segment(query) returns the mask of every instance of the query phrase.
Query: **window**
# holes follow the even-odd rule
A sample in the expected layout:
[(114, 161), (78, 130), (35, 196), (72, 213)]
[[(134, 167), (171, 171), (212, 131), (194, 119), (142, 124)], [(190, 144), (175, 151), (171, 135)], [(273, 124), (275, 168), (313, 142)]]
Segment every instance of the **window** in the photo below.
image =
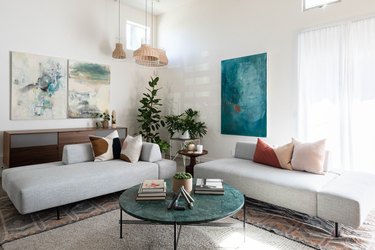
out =
[(352, 169), (371, 172), (375, 172), (375, 157), (373, 157), (373, 144), (375, 140), (375, 72), (372, 67), (375, 63), (375, 17), (303, 32), (298, 36), (298, 57), (299, 71), (298, 75), (299, 89), (299, 110), (298, 114), (299, 126), (299, 138), (310, 141), (326, 138), (329, 152), (330, 165), (334, 168)]
[[(142, 44), (150, 44), (150, 28), (147, 26), (142, 25), (134, 22), (128, 21), (127, 20), (126, 27), (126, 38), (127, 36), (126, 44), (126, 48), (129, 50), (134, 50), (138, 49), (141, 45)], [(145, 41), (145, 30), (147, 30), (147, 41)]]
[(340, 2), (342, 0), (303, 0), (303, 10), (305, 11), (309, 9), (319, 7), (323, 7), (328, 4)]

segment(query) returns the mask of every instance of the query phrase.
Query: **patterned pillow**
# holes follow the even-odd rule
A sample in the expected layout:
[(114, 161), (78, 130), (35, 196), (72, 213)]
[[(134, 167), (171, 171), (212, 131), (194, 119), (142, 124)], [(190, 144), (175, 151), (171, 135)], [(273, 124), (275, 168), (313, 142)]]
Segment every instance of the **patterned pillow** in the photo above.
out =
[(105, 161), (115, 159), (119, 159), (120, 157), (121, 148), (121, 144), (117, 130), (116, 130), (111, 133), (105, 137), (93, 136), (89, 136), (90, 141), (92, 146), (94, 158), (94, 161)]
[(120, 157), (121, 159), (128, 162), (135, 163), (139, 160), (142, 148), (142, 136), (138, 135), (134, 137), (128, 135), (123, 143)]
[(294, 145), (294, 149), (293, 156), (291, 162), (293, 170), (307, 171), (308, 172), (318, 174), (324, 174), (324, 167), (325, 153), (326, 155), (325, 148), (325, 139), (319, 141), (308, 143), (303, 143), (293, 138), (292, 140)]
[(293, 143), (289, 143), (285, 145), (278, 147), (273, 147), (262, 140), (258, 138), (258, 139), (255, 151), (253, 158), (253, 161), (259, 163), (271, 166), (278, 168), (289, 169), (287, 170), (292, 170), (291, 161), (293, 150)]

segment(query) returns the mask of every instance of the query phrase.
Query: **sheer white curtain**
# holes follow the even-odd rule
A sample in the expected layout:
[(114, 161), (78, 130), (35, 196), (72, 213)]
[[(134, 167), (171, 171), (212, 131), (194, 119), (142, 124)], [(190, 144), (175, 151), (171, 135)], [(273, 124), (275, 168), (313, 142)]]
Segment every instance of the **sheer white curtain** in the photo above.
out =
[(299, 138), (310, 141), (327, 138), (327, 146), (330, 151), (330, 163), (335, 168), (353, 169), (371, 171), (375, 171), (375, 160), (371, 153), (374, 149), (375, 137), (374, 131), (375, 127), (375, 18), (374, 18), (306, 31), (301, 33), (298, 38), (298, 52), (299, 68), (298, 72), (299, 88)]

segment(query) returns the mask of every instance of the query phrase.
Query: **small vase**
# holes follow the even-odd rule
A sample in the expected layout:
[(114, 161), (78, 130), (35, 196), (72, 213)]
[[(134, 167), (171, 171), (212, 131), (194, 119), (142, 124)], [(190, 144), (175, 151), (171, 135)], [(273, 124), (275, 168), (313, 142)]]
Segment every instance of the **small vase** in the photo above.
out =
[(173, 192), (176, 193), (177, 193), (180, 188), (180, 187), (184, 186), (185, 190), (190, 194), (193, 188), (192, 182), (193, 178), (189, 178), (191, 179), (173, 179)]
[(180, 139), (190, 139), (190, 135), (188, 130), (186, 130), (180, 137)]
[(102, 127), (107, 129), (109, 127), (109, 123), (106, 119), (105, 121), (102, 121)]

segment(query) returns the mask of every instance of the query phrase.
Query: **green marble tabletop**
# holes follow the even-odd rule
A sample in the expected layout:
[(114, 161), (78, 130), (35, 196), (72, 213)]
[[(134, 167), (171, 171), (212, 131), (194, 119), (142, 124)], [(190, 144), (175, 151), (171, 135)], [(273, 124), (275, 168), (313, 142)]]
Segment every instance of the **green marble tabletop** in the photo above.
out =
[(172, 224), (176, 222), (179, 224), (189, 224), (207, 222), (217, 220), (234, 214), (242, 208), (244, 204), (244, 196), (240, 191), (229, 185), (224, 183), (225, 195), (218, 195), (194, 194), (193, 190), (191, 195), (195, 201), (193, 209), (189, 209), (185, 201), (182, 197), (179, 200), (179, 205), (184, 205), (187, 210), (168, 210), (167, 208), (173, 197), (172, 186), (172, 180), (166, 180), (167, 186), (167, 196), (165, 200), (159, 201), (136, 201), (139, 185), (137, 185), (123, 192), (119, 198), (119, 202), (122, 210), (134, 217), (144, 220), (165, 224)]

